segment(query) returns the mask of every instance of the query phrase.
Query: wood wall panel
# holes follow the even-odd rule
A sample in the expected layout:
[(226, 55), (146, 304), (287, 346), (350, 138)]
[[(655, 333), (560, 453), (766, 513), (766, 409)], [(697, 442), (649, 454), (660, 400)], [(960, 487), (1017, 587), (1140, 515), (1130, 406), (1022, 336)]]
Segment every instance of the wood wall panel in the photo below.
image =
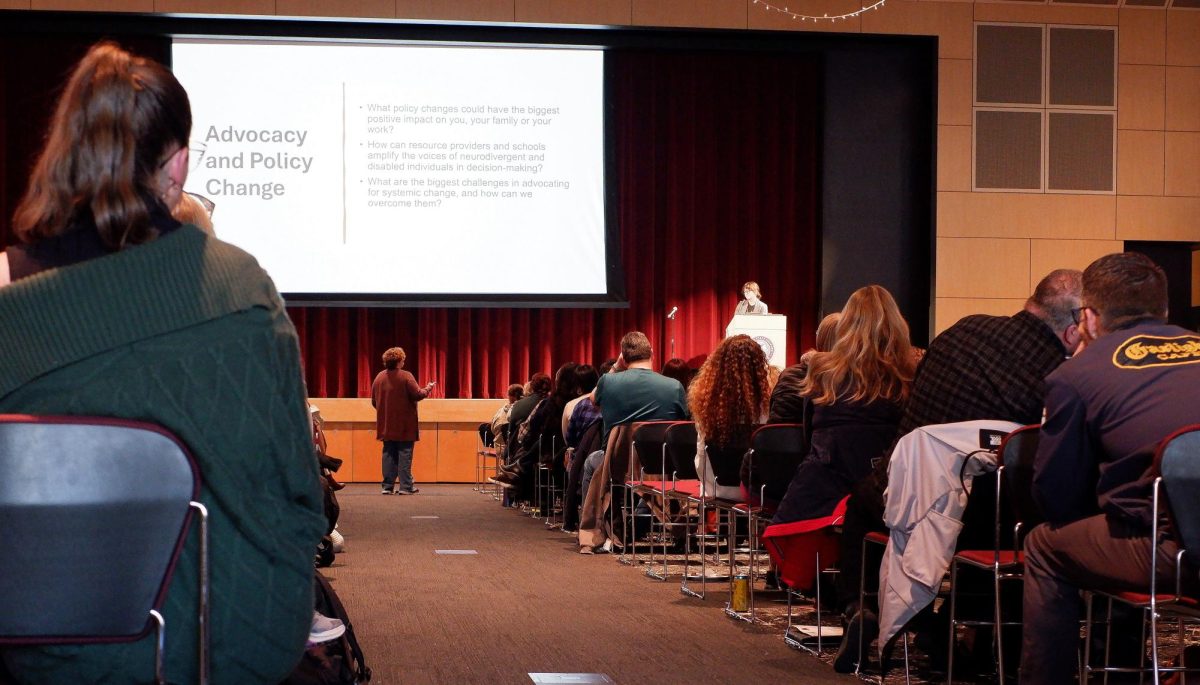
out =
[(1141, 131), (1119, 130), (1117, 146), (1117, 193), (1124, 195), (1162, 195), (1164, 190), (1165, 140), (1163, 131)]
[(937, 191), (969, 191), (971, 183), (971, 161), (972, 157), (971, 142), (971, 126), (952, 126), (938, 125), (937, 158)]
[(938, 206), (938, 237), (973, 237), (1113, 239), (1116, 207), (1114, 195), (1079, 195), (1020, 193), (973, 193), (939, 192), (937, 196)]
[(1105, 255), (1125, 250), (1122, 241), (1046, 240), (1036, 239), (1031, 241), (1030, 250), (1030, 280), (1027, 293), (1032, 294), (1036, 286), (1047, 274), (1057, 269), (1077, 269), (1082, 270), (1094, 260)]
[(1160, 65), (1164, 63), (1166, 51), (1166, 12), (1162, 11), (1142, 9), (1122, 9), (1119, 13), (1118, 48), (1118, 61), (1123, 64), (1143, 64)]
[(1005, 22), (1051, 24), (1093, 25), (1108, 26), (1118, 24), (1118, 10), (1114, 8), (1062, 5), (1048, 5), (1029, 3), (989, 2), (975, 2), (974, 7), (974, 21), (979, 22)]
[(632, 25), (633, 0), (516, 0), (515, 14), (517, 22), (610, 25)]
[(666, 26), (720, 28), (747, 28), (747, 17), (749, 0), (632, 0), (632, 23), (637, 26)]
[(413, 480), (418, 483), (437, 482), (439, 456), (437, 434), (432, 425), (428, 426), (421, 424), (422, 439), (415, 443), (412, 470)]
[[(1164, 189), (1165, 195), (1200, 197), (1200, 133), (1166, 131), (1165, 136), (1165, 168)], [(1193, 221), (1200, 226), (1200, 216), (1194, 216)]]
[(469, 3), (458, 0), (395, 0), (397, 17), (403, 18), (458, 21), (486, 21), (509, 22), (515, 20), (515, 0), (473, 0)]
[(973, 62), (969, 59), (938, 59), (938, 124), (972, 126), (973, 78)]
[(352, 460), (351, 481), (356, 482), (380, 482), (382, 478), (382, 443), (376, 440), (373, 431), (356, 426), (351, 429), (351, 442)]
[(938, 45), (939, 57), (971, 60), (973, 48), (973, 13), (971, 4), (947, 2), (930, 2), (907, 0), (889, 0), (882, 8), (861, 14), (861, 29), (862, 33), (921, 35), (933, 35), (939, 38)]
[(938, 297), (935, 302), (936, 313), (934, 319), (935, 334), (940, 333), (955, 323), (963, 317), (971, 314), (1010, 315), (1014, 314), (1022, 309), (1026, 298), (995, 299), (977, 298), (946, 298)]
[(476, 461), (478, 445), (478, 435), (474, 427), (456, 423), (450, 427), (444, 424), (438, 432), (436, 482), (475, 482), (477, 477), (476, 468)]
[(1129, 196), (1118, 196), (1116, 207), (1116, 238), (1120, 240), (1143, 240), (1200, 242), (1200, 198)]
[(77, 11), (143, 12), (147, 13), (156, 11), (154, 0), (111, 0), (111, 2), (99, 2), (95, 0), (33, 0), (23, 6), (13, 8), (19, 9)]
[(270, 16), (276, 14), (275, 0), (154, 0), (154, 11), (161, 13), (192, 13), (257, 15)]
[[(791, 18), (787, 15), (765, 9), (763, 5), (755, 5), (750, 0), (746, 0), (748, 7), (748, 26), (752, 29), (785, 30), (843, 33), (861, 33), (861, 17), (855, 17), (838, 21), (805, 21)], [(837, 15), (853, 12), (863, 6), (856, 0), (789, 0), (786, 4), (787, 8), (795, 12), (812, 16)]]
[(1119, 129), (1162, 130), (1164, 122), (1164, 109), (1166, 81), (1165, 67), (1150, 65), (1120, 65), (1118, 69), (1118, 115), (1117, 124)]
[[(1200, 131), (1200, 67), (1173, 67), (1165, 67), (1165, 129), (1169, 131)], [(1200, 42), (1200, 34), (1195, 37)]]
[(283, 16), (310, 16), (364, 18), (394, 18), (396, 14), (396, 0), (275, 0), (277, 14)]
[(1187, 9), (1169, 10), (1166, 14), (1166, 64), (1177, 66), (1200, 66), (1200, 12)]
[(936, 297), (1018, 298), (1027, 296), (1030, 264), (1030, 241), (1025, 239), (981, 238), (942, 238), (938, 243), (936, 266)]
[(0, 0), (0, 9), (11, 9), (20, 10), (24, 9), (26, 10), (31, 9), (31, 4), (30, 0)]

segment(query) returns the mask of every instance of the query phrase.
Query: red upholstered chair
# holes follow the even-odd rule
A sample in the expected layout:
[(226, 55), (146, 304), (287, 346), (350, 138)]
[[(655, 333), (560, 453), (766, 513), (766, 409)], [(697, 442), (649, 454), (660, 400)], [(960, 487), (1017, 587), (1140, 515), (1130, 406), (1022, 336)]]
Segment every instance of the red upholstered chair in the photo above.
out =
[(0, 479), (0, 521), (4, 522), (5, 553), (0, 558), (0, 645), (76, 644), (137, 641), (155, 631), (155, 682), (164, 684), (163, 665), (166, 628), (161, 611), (175, 566), (185, 543), (194, 512), (199, 513), (199, 538), (198, 669), (200, 683), (208, 683), (208, 608), (207, 511), (198, 501), (201, 479), (189, 452), (174, 436), (154, 424), (95, 417), (0, 415), (0, 463), (4, 463), (4, 478)]
[[(1002, 626), (1020, 625), (1019, 621), (1003, 621), (1001, 587), (1005, 581), (1022, 581), (1024, 571), (1023, 534), (1042, 519), (1031, 499), (1032, 470), (1040, 433), (1039, 424), (1020, 428), (1006, 436), (998, 449), (999, 461), (996, 483), (994, 522), (994, 544), (992, 549), (961, 550), (954, 555), (950, 568), (950, 586), (949, 605), (950, 629), (947, 671), (947, 684), (953, 681), (956, 626), (992, 626), (998, 680), (1004, 682), (1005, 667)], [(960, 619), (956, 613), (960, 570), (973, 569), (991, 573), (993, 600), (991, 619)], [(1005, 509), (1013, 510), (1015, 519), (1010, 539), (1002, 529)]]
[(775, 564), (779, 577), (788, 585), (788, 625), (784, 636), (789, 645), (808, 649), (807, 642), (801, 637), (797, 637), (792, 608), (793, 597), (812, 589), (812, 598), (817, 614), (815, 630), (816, 648), (818, 652), (824, 648), (824, 629), (822, 625), (822, 609), (819, 577), (822, 572), (835, 568), (839, 559), (839, 531), (834, 528), (843, 522), (849, 495), (840, 501), (830, 515), (814, 519), (771, 525), (763, 532), (763, 541)]
[(1110, 615), (1113, 602), (1120, 602), (1142, 610), (1144, 616), (1143, 641), (1149, 631), (1152, 663), (1142, 670), (1153, 674), (1153, 682), (1158, 685), (1162, 673), (1186, 671), (1194, 673), (1200, 672), (1200, 666), (1165, 666), (1161, 665), (1159, 625), (1162, 620), (1176, 621), (1177, 639), (1181, 649), (1185, 643), (1184, 624), (1200, 624), (1200, 597), (1187, 592), (1188, 587), (1195, 588), (1199, 579), (1195, 574), (1200, 565), (1200, 423), (1181, 429), (1161, 442), (1155, 454), (1154, 472), (1159, 474), (1153, 485), (1154, 516), (1151, 537), (1159, 545), (1167, 534), (1160, 530), (1163, 521), (1169, 521), (1171, 534), (1179, 548), (1174, 581), (1164, 587), (1157, 579), (1157, 549), (1153, 555), (1146, 592), (1134, 591), (1110, 592), (1085, 589), (1086, 612), (1084, 638), (1083, 680), (1095, 672), (1129, 671), (1128, 668), (1109, 667), (1107, 663), (1096, 668), (1091, 665), (1090, 647), (1093, 628), (1093, 603), (1096, 598), (1107, 600)]

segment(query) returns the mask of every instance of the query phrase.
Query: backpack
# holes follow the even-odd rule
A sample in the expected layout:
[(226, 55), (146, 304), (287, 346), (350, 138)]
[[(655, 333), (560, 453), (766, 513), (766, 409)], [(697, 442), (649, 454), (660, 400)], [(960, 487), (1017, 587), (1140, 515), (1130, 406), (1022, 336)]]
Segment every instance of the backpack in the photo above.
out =
[(292, 673), (281, 685), (353, 685), (369, 682), (372, 674), (371, 669), (365, 665), (363, 654), (355, 635), (352, 625), (343, 605), (326, 577), (319, 573), (314, 573), (315, 609), (326, 616), (341, 620), (345, 626), (345, 633), (335, 640), (315, 645), (307, 649)]

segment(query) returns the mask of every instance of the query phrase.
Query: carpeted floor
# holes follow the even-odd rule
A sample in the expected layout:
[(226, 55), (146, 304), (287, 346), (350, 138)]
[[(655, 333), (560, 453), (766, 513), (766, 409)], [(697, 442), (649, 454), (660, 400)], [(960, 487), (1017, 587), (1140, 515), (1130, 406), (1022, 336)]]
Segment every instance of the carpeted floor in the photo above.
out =
[[(604, 673), (616, 683), (854, 683), (854, 676), (837, 676), (825, 662), (785, 646), (779, 628), (748, 624), (727, 618), (722, 610), (727, 595), (719, 585), (704, 601), (680, 595), (678, 581), (658, 582), (644, 577), (641, 570), (617, 563), (612, 555), (579, 555), (572, 537), (506, 508), (467, 485), (425, 485), (416, 497), (381, 496), (377, 485), (355, 484), (338, 493), (342, 511), (339, 527), (348, 547), (331, 568), (324, 569), (348, 609), (376, 683), (530, 683), (529, 673)], [(477, 555), (437, 555), (434, 550), (477, 550)]]

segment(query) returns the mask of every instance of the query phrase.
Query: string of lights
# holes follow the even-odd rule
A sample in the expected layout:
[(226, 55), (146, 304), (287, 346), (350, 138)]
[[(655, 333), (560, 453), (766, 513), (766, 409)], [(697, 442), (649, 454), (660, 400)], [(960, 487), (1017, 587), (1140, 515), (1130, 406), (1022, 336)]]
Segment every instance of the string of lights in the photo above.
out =
[(763, 0), (753, 0), (753, 4), (763, 6), (765, 10), (778, 12), (788, 16), (794, 20), (820, 22), (825, 21), (834, 22), (856, 17), (868, 11), (876, 9), (884, 5), (886, 0), (877, 0), (871, 4), (862, 4), (857, 10), (847, 13), (835, 15), (824, 14), (819, 16), (800, 13), (792, 11), (787, 7), (780, 7)]

